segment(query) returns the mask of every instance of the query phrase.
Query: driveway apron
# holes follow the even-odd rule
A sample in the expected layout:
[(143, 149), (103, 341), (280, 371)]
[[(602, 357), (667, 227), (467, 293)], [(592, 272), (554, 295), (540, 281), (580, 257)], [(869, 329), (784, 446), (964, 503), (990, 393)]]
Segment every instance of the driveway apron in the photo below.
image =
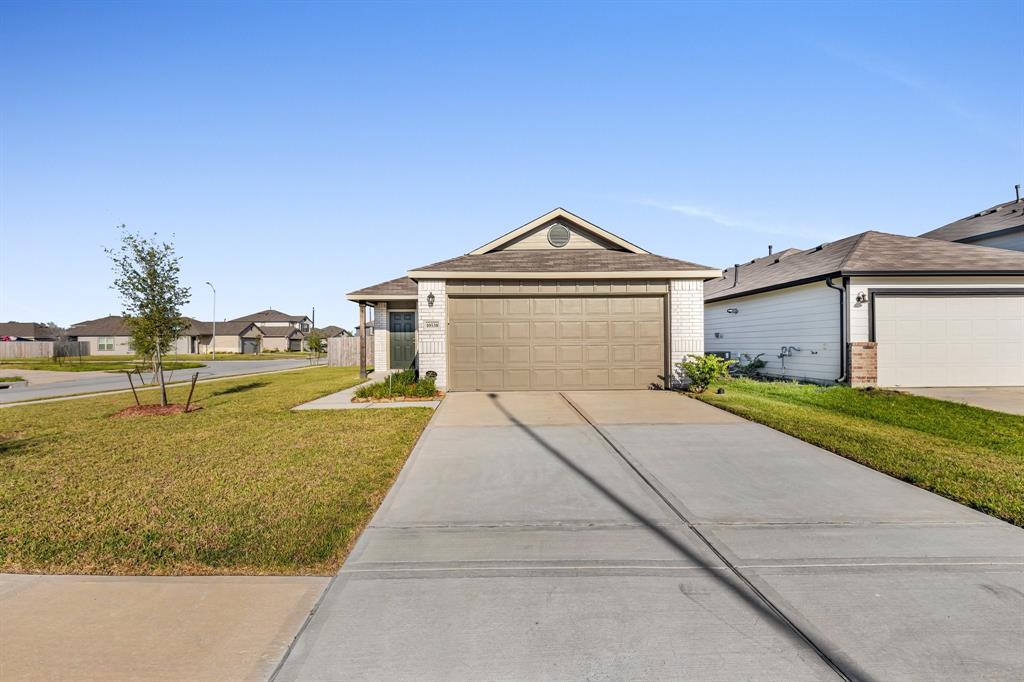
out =
[(393, 488), (277, 672), (278, 680), (395, 679), (967, 679), (1021, 679), (1024, 668), (1024, 531), (799, 441), (677, 394), (651, 391), (544, 393), (454, 393), (445, 399)]

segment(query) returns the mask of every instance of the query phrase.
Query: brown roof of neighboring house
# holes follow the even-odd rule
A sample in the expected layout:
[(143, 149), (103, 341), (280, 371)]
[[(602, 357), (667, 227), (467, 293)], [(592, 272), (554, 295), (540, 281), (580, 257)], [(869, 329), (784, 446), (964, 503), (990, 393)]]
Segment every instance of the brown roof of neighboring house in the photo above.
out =
[(993, 233), (1013, 230), (1017, 228), (1024, 228), (1024, 201), (1015, 201), (1007, 203), (998, 204), (985, 210), (920, 235), (925, 238), (949, 241), (972, 241)]
[(413, 299), (417, 298), (418, 286), (416, 282), (408, 277), (400, 277), (383, 282), (358, 290), (348, 293), (347, 297), (354, 300), (356, 299), (371, 300), (376, 296), (399, 297), (407, 297)]
[(413, 269), (409, 273), (428, 272), (531, 273), (569, 273), (697, 271), (710, 271), (718, 269), (694, 263), (653, 254), (601, 249), (553, 250), (507, 250), (461, 256)]
[(830, 276), (882, 274), (896, 275), (911, 274), (963, 275), (968, 274), (1024, 274), (1024, 252), (870, 231), (803, 251), (791, 249), (779, 254), (760, 258), (739, 266), (736, 281), (736, 267), (725, 269), (723, 277), (705, 282), (704, 295), (707, 302), (824, 279)]
[[(217, 336), (226, 336), (241, 335), (251, 328), (254, 328), (263, 334), (263, 329), (257, 326), (254, 322), (241, 320), (231, 320), (227, 321), (217, 321), (216, 326), (216, 330)], [(204, 322), (202, 335), (212, 335), (213, 331), (213, 323)]]
[(52, 339), (56, 338), (55, 331), (46, 325), (41, 323), (21, 322), (10, 321), (6, 323), (0, 323), (0, 337), (8, 336), (12, 337), (36, 339)]
[(68, 334), (72, 336), (130, 336), (131, 332), (123, 320), (122, 316), (113, 315), (101, 318), (80, 322), (73, 325), (68, 329)]
[(300, 322), (308, 317), (305, 315), (290, 315), (274, 309), (267, 309), (248, 315), (235, 318), (231, 321), (242, 322), (240, 321), (257, 322)]
[(350, 334), (344, 328), (334, 325), (323, 327), (315, 330), (324, 338), (331, 338), (339, 336), (349, 336)]

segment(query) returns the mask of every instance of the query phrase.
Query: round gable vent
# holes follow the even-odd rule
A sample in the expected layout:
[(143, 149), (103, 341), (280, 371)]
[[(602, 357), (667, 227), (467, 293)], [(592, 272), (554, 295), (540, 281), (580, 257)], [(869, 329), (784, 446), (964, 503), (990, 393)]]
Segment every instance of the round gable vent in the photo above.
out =
[(570, 232), (564, 225), (556, 224), (550, 227), (547, 234), (548, 240), (551, 245), (556, 248), (560, 248), (565, 246), (568, 244), (570, 237)]

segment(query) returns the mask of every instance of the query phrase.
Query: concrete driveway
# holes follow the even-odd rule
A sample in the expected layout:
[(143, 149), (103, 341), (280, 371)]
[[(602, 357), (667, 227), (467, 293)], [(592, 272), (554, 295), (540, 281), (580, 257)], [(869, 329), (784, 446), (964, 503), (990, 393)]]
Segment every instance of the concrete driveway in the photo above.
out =
[[(28, 386), (0, 391), (0, 403), (7, 403), (87, 393), (129, 390), (128, 382), (123, 373), (95, 372), (46, 372), (37, 380), (35, 371), (12, 370), (8, 373), (26, 377)], [(169, 381), (183, 381), (191, 378), (192, 374), (198, 371), (200, 380), (304, 367), (309, 366), (309, 359), (217, 361), (206, 361), (203, 368), (169, 371), (165, 372), (165, 379)], [(152, 379), (152, 372), (145, 372), (142, 379), (147, 382)], [(138, 377), (135, 384), (138, 388)]]
[(1020, 415), (1024, 415), (1024, 386), (1016, 387), (946, 387), (924, 388), (901, 388), (900, 391), (917, 395), (975, 406), (991, 410)]
[(776, 432), (676, 394), (661, 392), (452, 394), (443, 402), (395, 485), (278, 671), (278, 680), (439, 679), (878, 679), (1022, 679), (1024, 671), (1024, 531)]

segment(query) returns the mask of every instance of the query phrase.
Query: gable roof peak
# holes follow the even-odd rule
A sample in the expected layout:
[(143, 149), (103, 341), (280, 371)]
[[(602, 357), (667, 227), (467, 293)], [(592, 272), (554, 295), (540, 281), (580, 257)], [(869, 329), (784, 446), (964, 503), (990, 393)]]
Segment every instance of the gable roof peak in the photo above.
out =
[(556, 208), (544, 214), (474, 250), (470, 251), (468, 255), (479, 255), (491, 252), (528, 233), (550, 222), (561, 219), (616, 245), (626, 251), (637, 254), (649, 254), (649, 252), (561, 207)]

